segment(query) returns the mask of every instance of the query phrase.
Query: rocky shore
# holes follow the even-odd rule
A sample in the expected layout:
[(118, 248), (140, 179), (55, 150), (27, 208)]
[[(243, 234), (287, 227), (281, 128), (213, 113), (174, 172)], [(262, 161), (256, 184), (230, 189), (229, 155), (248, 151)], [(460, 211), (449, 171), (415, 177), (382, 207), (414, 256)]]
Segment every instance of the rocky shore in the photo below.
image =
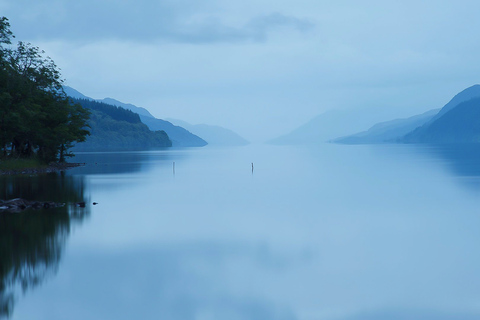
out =
[(76, 167), (83, 166), (86, 164), (84, 163), (52, 163), (47, 166), (48, 167), (34, 168), (26, 168), (11, 170), (1, 170), (0, 168), (0, 175), (7, 175), (28, 174), (35, 174), (48, 173), (62, 171)]
[[(43, 209), (48, 209), (62, 207), (66, 205), (65, 203), (58, 203), (50, 201), (31, 201), (19, 198), (15, 198), (17, 199), (3, 200), (0, 199), (0, 213), (13, 213), (20, 212), (27, 209), (32, 209), (36, 210)], [(84, 202), (78, 202), (74, 203), (69, 203), (68, 205), (74, 206), (76, 207), (85, 208), (87, 204)], [(97, 202), (93, 202), (93, 205), (97, 205)]]
[(46, 209), (62, 207), (66, 205), (63, 203), (48, 202), (40, 201), (29, 201), (24, 199), (16, 198), (18, 199), (4, 200), (0, 200), (0, 212), (19, 212), (30, 208), (35, 209)]

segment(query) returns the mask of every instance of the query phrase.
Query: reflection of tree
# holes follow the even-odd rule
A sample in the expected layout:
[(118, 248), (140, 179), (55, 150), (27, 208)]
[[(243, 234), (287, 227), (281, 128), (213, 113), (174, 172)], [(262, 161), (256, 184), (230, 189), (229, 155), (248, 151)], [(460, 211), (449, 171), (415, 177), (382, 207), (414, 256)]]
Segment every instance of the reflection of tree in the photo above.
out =
[[(20, 288), (24, 291), (39, 285), (49, 273), (55, 273), (58, 268), (62, 252), (70, 232), (71, 224), (81, 222), (88, 213), (88, 208), (77, 208), (69, 204), (64, 207), (45, 210), (29, 210), (19, 213), (6, 213), (0, 214), (0, 318), (10, 316), (13, 310), (15, 293)], [(85, 201), (83, 190), (83, 180), (59, 173), (31, 177), (25, 176), (12, 176), (0, 177), (0, 198), (7, 199), (21, 197), (29, 200), (50, 201), (70, 203)]]

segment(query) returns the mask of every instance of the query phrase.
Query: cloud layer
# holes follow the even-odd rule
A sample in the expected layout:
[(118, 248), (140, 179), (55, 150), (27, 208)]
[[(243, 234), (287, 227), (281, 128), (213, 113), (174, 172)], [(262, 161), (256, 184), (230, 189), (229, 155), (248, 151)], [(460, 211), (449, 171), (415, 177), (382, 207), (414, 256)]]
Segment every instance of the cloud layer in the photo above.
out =
[(277, 12), (258, 15), (236, 24), (223, 21), (221, 17), (207, 12), (193, 1), (165, 1), (137, 0), (113, 1), (105, 0), (67, 1), (51, 0), (34, 3), (30, 1), (19, 0), (9, 6), (9, 10), (22, 13), (15, 17), (15, 33), (45, 40), (98, 41), (114, 39), (119, 39), (136, 42), (144, 42), (153, 41), (158, 42), (189, 43), (199, 44), (210, 43), (257, 41), (266, 41), (270, 32), (280, 28), (286, 28), (303, 33), (312, 29), (315, 25), (306, 19), (282, 14)]

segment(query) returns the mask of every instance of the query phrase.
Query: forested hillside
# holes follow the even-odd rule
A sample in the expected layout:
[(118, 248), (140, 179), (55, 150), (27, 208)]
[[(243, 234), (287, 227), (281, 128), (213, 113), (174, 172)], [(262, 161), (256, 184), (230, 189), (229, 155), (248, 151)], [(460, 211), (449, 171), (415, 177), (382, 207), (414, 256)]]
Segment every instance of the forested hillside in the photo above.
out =
[(146, 125), (142, 123), (138, 114), (126, 109), (95, 101), (84, 99), (78, 99), (70, 98), (73, 103), (80, 105), (91, 113), (88, 123), (90, 127), (90, 135), (86, 141), (75, 145), (74, 151), (91, 151), (144, 149), (170, 147), (172, 144), (167, 134), (163, 131), (151, 131)]

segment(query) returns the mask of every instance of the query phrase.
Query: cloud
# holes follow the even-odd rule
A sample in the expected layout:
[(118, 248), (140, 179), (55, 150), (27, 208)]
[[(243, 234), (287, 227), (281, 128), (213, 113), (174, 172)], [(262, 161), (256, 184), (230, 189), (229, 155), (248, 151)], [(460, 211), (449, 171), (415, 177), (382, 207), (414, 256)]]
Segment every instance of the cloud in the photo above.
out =
[(307, 20), (278, 13), (267, 14), (245, 19), (247, 23), (236, 25), (219, 18), (219, 13), (214, 14), (190, 0), (177, 1), (127, 0), (120, 2), (116, 2), (105, 0), (95, 1), (91, 0), (74, 1), (49, 0), (33, 4), (24, 0), (20, 0), (8, 8), (4, 13), (11, 21), (13, 31), (20, 39), (65, 40), (87, 42), (117, 39), (139, 42), (149, 42), (190, 43), (194, 44), (252, 42), (267, 41), (270, 32), (282, 28), (286, 28), (303, 33), (313, 28), (314, 24)]
[(313, 28), (314, 24), (307, 20), (304, 20), (278, 13), (274, 13), (267, 15), (259, 16), (251, 19), (244, 25), (240, 27), (233, 27), (228, 25), (217, 19), (208, 19), (195, 24), (185, 25), (179, 25), (168, 34), (164, 34), (163, 37), (167, 38), (174, 42), (200, 43), (239, 42), (253, 41), (254, 42), (263, 42), (268, 40), (268, 36), (270, 32), (283, 27), (303, 33), (307, 32)]

